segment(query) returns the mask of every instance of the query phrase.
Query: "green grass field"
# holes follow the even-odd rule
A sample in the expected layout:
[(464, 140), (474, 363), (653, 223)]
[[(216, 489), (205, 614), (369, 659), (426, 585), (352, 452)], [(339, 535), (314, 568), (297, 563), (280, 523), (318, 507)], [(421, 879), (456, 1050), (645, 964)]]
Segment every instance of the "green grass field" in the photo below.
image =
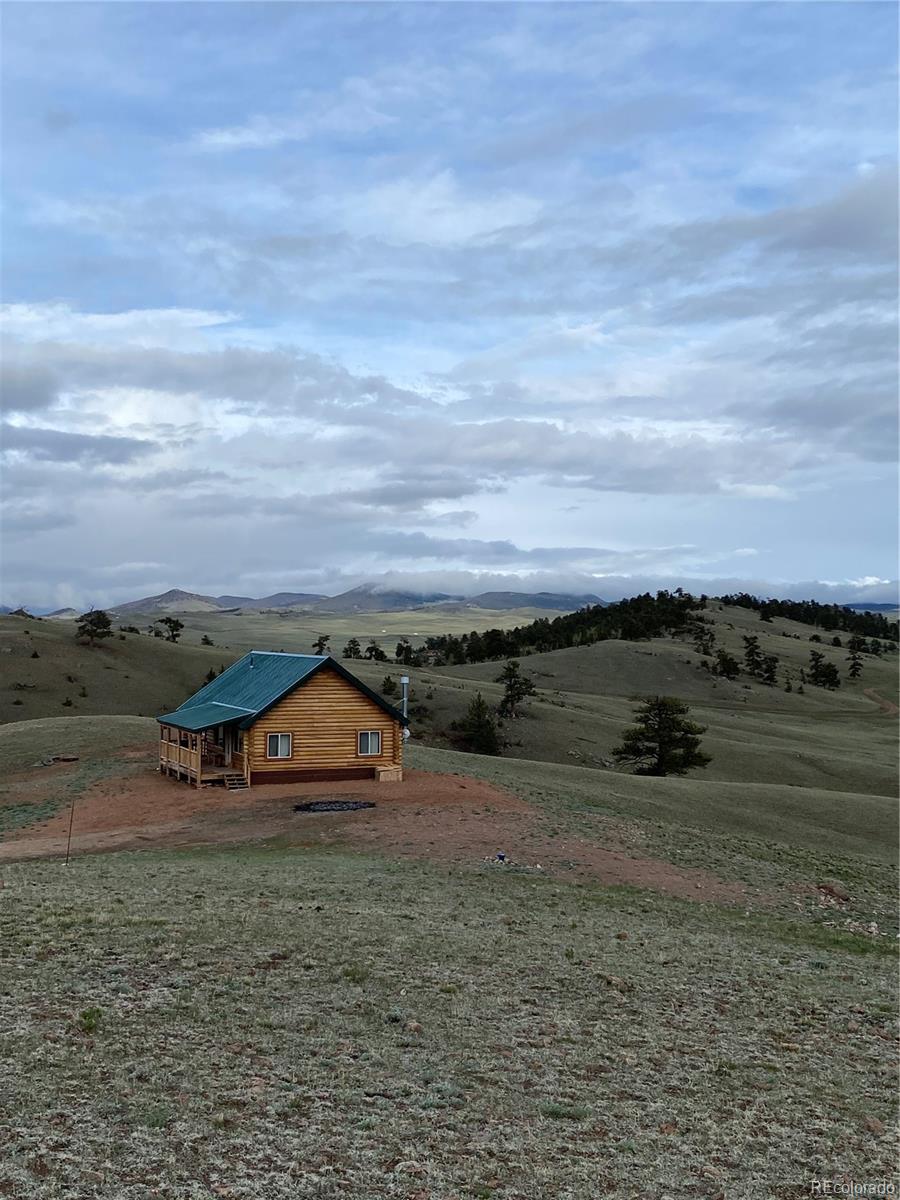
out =
[[(414, 738), (406, 757), (418, 769), (484, 778), (530, 803), (544, 835), (567, 845), (624, 843), (633, 857), (698, 870), (746, 890), (742, 903), (693, 900), (481, 862), (406, 861), (285, 839), (236, 847), (86, 855), (72, 861), (5, 862), (0, 870), (0, 1050), (6, 1067), (0, 1091), (0, 1195), (30, 1200), (395, 1198), (399, 1200), (593, 1200), (606, 1197), (800, 1200), (817, 1180), (896, 1180), (896, 719), (863, 692), (895, 697), (895, 662), (866, 657), (863, 679), (832, 694), (712, 680), (689, 645), (660, 638), (648, 643), (610, 643), (524, 659), (540, 690), (526, 717), (507, 724), (505, 756), (487, 759), (449, 749), (449, 727), (478, 688), (495, 701), (500, 663), (413, 671)], [(0, 840), (8, 843), (97, 781), (147, 769), (121, 758), (122, 750), (156, 738), (149, 714), (181, 702), (209, 668), (245, 647), (174, 645), (135, 635), (94, 650), (75, 645), (67, 625), (0, 621), (4, 676), (35, 687), (3, 689), (8, 724), (0, 725)], [(708, 729), (709, 768), (684, 779), (645, 779), (603, 766), (640, 692), (681, 695)], [(727, 609), (714, 615), (720, 643), (736, 651), (749, 629), (796, 671), (809, 658), (809, 630)], [(55, 753), (79, 754), (77, 766), (58, 777), (28, 768)], [(835, 880), (852, 898), (835, 906), (816, 887)], [(371, 685), (397, 666), (353, 664)]]
[(21, 1200), (222, 1196), (245, 1200), (337, 1197), (549, 1199), (618, 1196), (801, 1197), (815, 1178), (887, 1179), (894, 1166), (895, 1081), (890, 1033), (895, 1002), (892, 959), (817, 937), (813, 927), (742, 918), (740, 913), (618, 889), (589, 888), (487, 868), (461, 871), (278, 845), (243, 849), (116, 855), (5, 868), (2, 916), (4, 1093), (0, 1190)]

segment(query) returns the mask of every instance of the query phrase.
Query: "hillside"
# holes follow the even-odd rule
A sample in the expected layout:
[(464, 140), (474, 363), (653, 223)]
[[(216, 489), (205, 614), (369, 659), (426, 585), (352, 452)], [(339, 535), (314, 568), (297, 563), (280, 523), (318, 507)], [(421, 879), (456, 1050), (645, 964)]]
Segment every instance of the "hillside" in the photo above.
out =
[[(897, 701), (896, 661), (865, 654), (862, 677), (834, 692), (808, 686), (804, 694), (769, 686), (743, 675), (731, 683), (703, 669), (704, 656), (684, 639), (659, 638), (644, 642), (614, 640), (527, 656), (521, 662), (538, 686), (538, 695), (519, 721), (505, 723), (506, 756), (589, 766), (609, 775), (610, 754), (632, 717), (632, 697), (656, 693), (673, 694), (690, 703), (694, 717), (709, 728), (704, 743), (714, 762), (696, 778), (716, 782), (781, 784), (821, 791), (894, 795), (896, 783), (896, 721), (878, 703)], [(75, 643), (70, 626), (56, 622), (0, 618), (0, 648), (8, 684), (0, 692), (0, 718), (8, 721), (57, 715), (111, 713), (153, 714), (170, 709), (199, 687), (208, 670), (229, 663), (249, 648), (308, 651), (323, 622), (307, 628), (295, 619), (234, 614), (186, 616), (185, 641), (175, 645), (143, 635), (127, 634), (92, 649)], [(411, 674), (412, 731), (415, 740), (446, 749), (455, 745), (451, 725), (461, 717), (476, 690), (496, 704), (503, 690), (495, 681), (502, 662), (419, 668), (357, 661), (349, 664), (369, 686), (380, 688), (385, 675)], [(780, 655), (781, 667), (796, 679), (814, 647), (846, 675), (846, 650), (809, 642), (810, 628), (781, 618), (763, 623), (747, 609), (722, 607), (707, 613), (721, 645), (740, 657), (744, 633), (759, 635), (762, 651)], [(200, 646), (201, 630), (216, 629), (213, 647)], [(390, 652), (399, 634), (380, 638)], [(347, 633), (332, 636), (338, 654)]]
[(119, 604), (109, 610), (117, 616), (165, 614), (215, 611), (223, 606), (214, 597), (187, 592), (180, 589), (171, 589), (167, 592), (151, 597), (146, 597), (129, 602)]
[[(528, 1196), (593, 1196), (598, 1183), (627, 1195), (635, 1185), (681, 1200), (755, 1194), (758, 1179), (792, 1179), (798, 1162), (813, 1162), (823, 1176), (888, 1177), (894, 1163), (895, 865), (897, 807), (889, 798), (773, 786), (615, 776), (575, 766), (491, 759), (413, 746), (408, 759), (427, 785), (410, 804), (367, 783), (377, 807), (361, 812), (297, 816), (290, 795), (229, 798), (232, 809), (151, 774), (153, 723), (140, 718), (41, 720), (0, 728), (0, 853), (5, 858), (0, 940), (10, 967), (4, 982), (9, 1017), (0, 1036), (11, 1120), (0, 1115), (0, 1190), (31, 1200), (62, 1190), (87, 1200), (107, 1200), (112, 1145), (128, 1141), (127, 1167), (115, 1166), (115, 1195), (127, 1173), (181, 1196), (202, 1176), (229, 1194), (286, 1199), (322, 1195), (321, 1178), (349, 1196), (524, 1198), (521, 1141), (529, 1143)], [(129, 853), (84, 853), (83, 823), (105, 796), (133, 824), (141, 788), (153, 785), (181, 803), (166, 846), (154, 825), (135, 825)], [(15, 861), (16, 845), (48, 824), (65, 831), (74, 812), (76, 855), (67, 871), (57, 861)], [(14, 774), (63, 748), (80, 755), (75, 763)], [(838, 902), (816, 884), (837, 879), (850, 899)], [(747, 1137), (747, 1111), (770, 1133)], [(512, 865), (490, 861), (501, 847)]]
[[(501, 612), (510, 610), (568, 612), (590, 604), (603, 604), (597, 596), (541, 592), (487, 592), (467, 598), (440, 592), (423, 593), (388, 589), (374, 585), (365, 584), (333, 596), (311, 593), (280, 591), (260, 598), (228, 594), (216, 596), (200, 594), (175, 588), (160, 594), (123, 602), (108, 607), (108, 611), (122, 617), (147, 616), (232, 611), (238, 609), (251, 612), (274, 609), (285, 609), (326, 614), (356, 614), (428, 611), (463, 611), (467, 609), (480, 609)], [(80, 616), (79, 610), (68, 608), (45, 614), (54, 617)], [(0, 615), (8, 614), (12, 610), (3, 606)]]
[(77, 642), (70, 622), (2, 617), (0, 621), (0, 669), (3, 681), (0, 690), (0, 723), (63, 715), (128, 714), (148, 716), (171, 709), (200, 687), (208, 670), (229, 664), (237, 656), (226, 651), (171, 643), (144, 635), (118, 634), (92, 648)]

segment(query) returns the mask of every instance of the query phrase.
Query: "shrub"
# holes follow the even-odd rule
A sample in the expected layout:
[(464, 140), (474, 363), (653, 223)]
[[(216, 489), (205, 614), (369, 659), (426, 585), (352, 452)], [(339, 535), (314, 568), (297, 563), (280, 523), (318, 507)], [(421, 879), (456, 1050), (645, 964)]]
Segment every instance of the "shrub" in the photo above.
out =
[(89, 1007), (79, 1014), (78, 1024), (80, 1031), (86, 1034), (91, 1034), (95, 1032), (99, 1024), (102, 1014), (102, 1010), (98, 1007)]

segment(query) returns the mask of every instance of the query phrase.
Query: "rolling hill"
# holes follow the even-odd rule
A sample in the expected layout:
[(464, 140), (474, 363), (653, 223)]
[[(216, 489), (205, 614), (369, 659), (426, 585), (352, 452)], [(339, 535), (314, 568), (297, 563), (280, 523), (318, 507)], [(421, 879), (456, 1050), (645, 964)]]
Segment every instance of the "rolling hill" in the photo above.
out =
[[(721, 645), (740, 658), (744, 634), (757, 634), (763, 652), (779, 655), (781, 672), (798, 680), (813, 647), (838, 667), (845, 681), (837, 692), (814, 687), (788, 692), (743, 675), (731, 682), (704, 669), (704, 656), (684, 639), (662, 637), (642, 642), (616, 639), (529, 655), (521, 660), (539, 691), (523, 719), (505, 724), (506, 755), (542, 762), (578, 764), (609, 774), (610, 752), (631, 720), (633, 697), (659, 693), (675, 695), (690, 703), (694, 717), (709, 728), (704, 743), (714, 762), (696, 778), (706, 782), (767, 783), (830, 791), (891, 795), (896, 782), (896, 721), (881, 707), (898, 701), (894, 658), (865, 654), (861, 679), (846, 680), (846, 650), (826, 644), (810, 645), (811, 628), (779, 617), (764, 623), (748, 609), (712, 606), (708, 614)], [(119, 634), (93, 650), (76, 642), (68, 623), (0, 617), (0, 660), (9, 683), (0, 692), (0, 719), (10, 721), (68, 714), (152, 714), (170, 709), (199, 687), (210, 667), (218, 669), (252, 647), (308, 652), (314, 633), (337, 627), (333, 642), (338, 654), (351, 617), (316, 614), (313, 626), (297, 615), (187, 613), (182, 643), (174, 644), (142, 634)], [(478, 690), (493, 704), (502, 695), (498, 662), (412, 668), (362, 660), (349, 664), (369, 686), (380, 688), (386, 675), (411, 674), (414, 739), (447, 750), (456, 744), (452, 728)], [(407, 614), (376, 614), (378, 621), (399, 620)], [(212, 630), (214, 646), (199, 644)], [(389, 652), (394, 638), (381, 638)]]
[[(364, 584), (334, 596), (311, 593), (282, 591), (258, 598), (234, 594), (212, 596), (174, 588), (160, 594), (120, 603), (107, 609), (116, 617), (166, 615), (240, 610), (249, 612), (276, 609), (294, 609), (312, 613), (333, 614), (384, 613), (427, 610), (459, 612), (469, 609), (500, 611), (533, 609), (567, 613), (590, 604), (604, 604), (597, 596), (541, 592), (486, 592), (470, 597), (455, 596), (440, 592), (416, 592), (386, 589), (376, 585)], [(79, 615), (79, 610), (66, 609), (46, 614), (55, 617)]]

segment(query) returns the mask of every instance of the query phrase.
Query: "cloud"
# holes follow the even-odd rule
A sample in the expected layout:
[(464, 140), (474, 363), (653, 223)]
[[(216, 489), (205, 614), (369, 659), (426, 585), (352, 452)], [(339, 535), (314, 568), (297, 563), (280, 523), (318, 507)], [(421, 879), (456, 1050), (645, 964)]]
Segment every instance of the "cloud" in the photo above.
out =
[(346, 231), (359, 237), (377, 237), (392, 245), (418, 243), (441, 247), (453, 247), (494, 237), (509, 229), (529, 225), (539, 214), (542, 205), (534, 197), (505, 191), (477, 194), (462, 189), (452, 169), (422, 178), (405, 178), (380, 184), (360, 194), (346, 193), (339, 197), (329, 197), (323, 202)]
[[(603, 571), (647, 578), (730, 569), (729, 547), (760, 547), (752, 565), (763, 580), (892, 578), (897, 570), (892, 463), (897, 449), (895, 13), (884, 7), (686, 7), (676, 23), (650, 7), (224, 6), (214, 21), (186, 19), (176, 6), (109, 22), (84, 6), (67, 6), (56, 42), (22, 5), (4, 38), (13, 87), (4, 116), (6, 196), (4, 400), (8, 414), (4, 493), (34, 525), (32, 563), (14, 563), (20, 579), (92, 590), (118, 561), (158, 564), (133, 586), (215, 582), (223, 560), (207, 531), (227, 526), (228, 571), (248, 579), (297, 570), (322, 583), (423, 566), (521, 576)], [(175, 558), (168, 531), (174, 518), (191, 534)], [(721, 46), (742, 46), (739, 67)], [(73, 523), (54, 528), (54, 507)]]
[(154, 443), (133, 438), (71, 433), (54, 429), (20, 426), (4, 423), (2, 427), (2, 451), (25, 455), (33, 459), (59, 463), (90, 462), (113, 464), (130, 463), (156, 450)]
[(697, 98), (685, 95), (650, 94), (625, 101), (601, 111), (571, 114), (535, 125), (532, 118), (522, 122), (525, 131), (519, 133), (514, 123), (504, 133), (504, 137), (486, 147), (482, 152), (485, 157), (504, 163), (569, 157), (573, 153), (583, 152), (591, 155), (609, 147), (632, 142), (643, 137), (666, 134), (680, 127), (695, 127), (704, 120), (712, 120), (712, 110)]
[(51, 370), (37, 362), (32, 363), (3, 360), (0, 364), (0, 407), (7, 412), (26, 412), (48, 408), (55, 402), (59, 385), (58, 379)]

